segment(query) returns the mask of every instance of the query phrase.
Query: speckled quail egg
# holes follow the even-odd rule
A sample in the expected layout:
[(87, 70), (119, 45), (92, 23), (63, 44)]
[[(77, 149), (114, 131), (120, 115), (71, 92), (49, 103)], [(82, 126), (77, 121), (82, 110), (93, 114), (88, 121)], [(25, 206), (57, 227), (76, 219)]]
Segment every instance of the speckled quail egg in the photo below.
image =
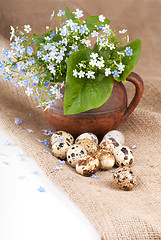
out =
[(84, 133), (80, 135), (76, 138), (75, 142), (76, 144), (79, 140), (84, 139), (89, 139), (93, 140), (97, 145), (98, 143), (98, 139), (96, 135), (92, 133), (88, 132), (89, 133)]
[(133, 153), (132, 153), (131, 149), (126, 146), (119, 146), (115, 148), (113, 152), (115, 157), (115, 162), (117, 166), (131, 166), (131, 165), (134, 161)]
[(118, 187), (124, 190), (131, 190), (135, 187), (136, 183), (136, 177), (134, 173), (130, 168), (126, 166), (127, 167), (120, 167), (116, 169), (113, 175), (114, 182), (116, 183)]
[(62, 141), (62, 142), (57, 141), (52, 144), (52, 154), (56, 157), (61, 159), (65, 159), (66, 157), (67, 152), (69, 148), (71, 145), (72, 144), (63, 140)]
[(87, 152), (87, 154), (93, 155), (96, 150), (97, 150), (98, 146), (93, 140), (89, 139), (79, 139), (81, 140), (77, 141), (77, 144), (83, 146)]
[(113, 167), (115, 163), (115, 158), (112, 152), (105, 149), (99, 149), (95, 152), (94, 157), (98, 159), (100, 163), (100, 169), (105, 170), (107, 170)]
[(82, 157), (83, 159), (86, 154), (87, 156), (87, 153), (85, 149), (85, 148), (80, 145), (75, 144), (71, 146), (70, 146), (67, 152), (67, 161), (72, 167), (76, 167), (76, 165), (80, 159), (81, 161)]
[(96, 158), (91, 157), (93, 156), (87, 155), (81, 160), (80, 159), (76, 165), (76, 169), (77, 173), (78, 173), (84, 176), (88, 176), (86, 177), (90, 176), (96, 172), (99, 168), (99, 160)]
[(64, 131), (58, 131), (54, 133), (51, 137), (51, 145), (57, 141), (61, 142), (61, 140), (63, 140), (71, 144), (75, 143), (74, 142), (74, 139), (72, 135), (71, 134)]
[(119, 145), (120, 147), (120, 143), (118, 143), (114, 138), (110, 138), (106, 140), (102, 140), (100, 144), (99, 143), (99, 147), (102, 149), (105, 149), (113, 152), (114, 148), (118, 147)]
[(124, 145), (125, 140), (124, 136), (120, 131), (116, 130), (111, 130), (113, 131), (109, 131), (103, 138), (103, 140), (106, 140), (110, 138), (113, 138), (122, 145)]

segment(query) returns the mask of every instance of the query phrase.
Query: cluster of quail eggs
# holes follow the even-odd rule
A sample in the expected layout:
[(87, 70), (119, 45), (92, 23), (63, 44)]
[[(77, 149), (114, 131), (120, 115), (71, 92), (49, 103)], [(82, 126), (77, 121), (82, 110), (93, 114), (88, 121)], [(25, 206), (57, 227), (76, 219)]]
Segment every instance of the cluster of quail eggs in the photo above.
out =
[(52, 153), (55, 157), (62, 159), (66, 159), (70, 166), (76, 169), (76, 172), (84, 176), (90, 176), (95, 173), (99, 170), (107, 170), (111, 169), (114, 165), (118, 167), (113, 174), (113, 178), (118, 187), (124, 190), (132, 190), (136, 184), (136, 177), (131, 167), (134, 161), (134, 157), (132, 152), (130, 148), (124, 145), (124, 136), (121, 132), (116, 130), (112, 130), (105, 135), (100, 143), (96, 135), (92, 133), (84, 133), (80, 135), (74, 140), (73, 136), (69, 133), (62, 131), (58, 131), (54, 133), (51, 137), (51, 141)]

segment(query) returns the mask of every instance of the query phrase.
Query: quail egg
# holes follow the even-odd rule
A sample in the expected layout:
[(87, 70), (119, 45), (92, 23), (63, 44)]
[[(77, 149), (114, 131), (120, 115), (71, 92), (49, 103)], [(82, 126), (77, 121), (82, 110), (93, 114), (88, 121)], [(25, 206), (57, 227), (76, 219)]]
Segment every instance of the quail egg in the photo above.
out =
[(88, 132), (89, 133), (84, 133), (80, 135), (76, 138), (75, 142), (76, 144), (79, 140), (84, 139), (89, 139), (93, 140), (97, 145), (98, 143), (98, 139), (96, 135), (92, 133)]
[(61, 159), (65, 159), (66, 157), (67, 152), (69, 148), (71, 145), (69, 142), (63, 141), (61, 142), (57, 141), (53, 143), (52, 146), (52, 154), (56, 157)]
[(87, 155), (87, 153), (85, 149), (85, 148), (80, 145), (75, 144), (71, 146), (70, 146), (67, 152), (67, 161), (72, 167), (76, 167), (77, 162), (83, 158), (84, 158), (85, 155)]
[(134, 170), (132, 170), (128, 167), (120, 167), (116, 169), (113, 175), (114, 182), (116, 183), (118, 187), (124, 190), (131, 190), (135, 187), (136, 183), (136, 177), (133, 171)]
[(64, 131), (58, 131), (54, 133), (51, 137), (51, 145), (57, 141), (61, 142), (63, 140), (71, 144), (75, 143), (74, 142), (74, 139), (72, 135), (71, 134)]
[(81, 160), (80, 159), (76, 165), (76, 169), (77, 173), (81, 174), (81, 175), (89, 177), (90, 176), (96, 172), (99, 168), (99, 160), (96, 158), (91, 157), (93, 156), (87, 155)]
[(110, 138), (113, 138), (122, 145), (124, 145), (125, 140), (124, 136), (120, 131), (116, 130), (111, 130), (113, 131), (109, 131), (103, 138), (103, 140), (106, 140)]
[(113, 152), (114, 148), (120, 145), (120, 143), (119, 143), (113, 138), (109, 138), (106, 140), (102, 140), (100, 144), (99, 143), (99, 147), (102, 149), (105, 149)]
[(132, 153), (131, 149), (126, 146), (119, 146), (115, 148), (113, 152), (115, 157), (115, 161), (117, 166), (131, 166), (134, 161), (133, 153)]
[(97, 150), (98, 146), (93, 140), (89, 139), (85, 138), (87, 139), (79, 139), (81, 140), (77, 141), (77, 144), (82, 146), (86, 149), (87, 153), (88, 154), (93, 155), (96, 150)]
[(105, 170), (107, 170), (113, 167), (115, 163), (115, 159), (114, 156), (111, 151), (109, 151), (105, 149), (98, 149), (94, 155), (94, 157), (98, 159), (100, 163), (100, 169)]

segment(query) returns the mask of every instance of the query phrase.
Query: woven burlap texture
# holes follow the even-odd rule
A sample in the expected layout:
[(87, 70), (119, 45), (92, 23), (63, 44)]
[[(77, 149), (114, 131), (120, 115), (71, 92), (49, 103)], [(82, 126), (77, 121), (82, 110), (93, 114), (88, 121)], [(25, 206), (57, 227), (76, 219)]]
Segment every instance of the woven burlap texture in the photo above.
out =
[[(144, 80), (145, 88), (142, 99), (135, 111), (122, 124), (119, 129), (125, 135), (126, 145), (130, 147), (136, 145), (137, 149), (133, 150), (135, 159), (135, 163), (132, 167), (137, 176), (137, 187), (132, 191), (123, 191), (118, 189), (113, 182), (113, 175), (112, 171), (103, 171), (98, 173), (99, 179), (88, 178), (77, 174), (74, 169), (66, 165), (60, 170), (53, 170), (58, 165), (57, 161), (53, 156), (43, 152), (43, 149), (50, 150), (35, 139), (51, 139), (42, 133), (43, 129), (51, 130), (51, 127), (45, 118), (42, 110), (36, 107), (37, 103), (35, 99), (24, 94), (24, 90), (0, 79), (0, 128), (6, 131), (13, 140), (27, 153), (33, 158), (44, 171), (49, 178), (67, 193), (71, 200), (77, 204), (90, 221), (100, 233), (103, 240), (120, 239), (126, 240), (141, 239), (161, 239), (161, 169), (161, 148), (160, 144), (161, 140), (161, 79), (160, 60), (161, 46), (159, 43), (161, 36), (161, 1), (126, 1), (124, 0), (118, 8), (119, 1), (108, 1), (108, 8), (103, 0), (99, 4), (93, 0), (93, 5), (84, 1), (74, 2), (73, 7), (77, 6), (85, 11), (86, 15), (93, 15), (102, 13), (106, 16), (111, 19), (115, 28), (127, 28), (132, 40), (137, 37), (141, 38), (143, 46), (141, 57), (135, 70)], [(48, 18), (52, 8), (62, 7), (62, 2), (56, 5), (56, 6), (50, 2), (45, 17)], [(4, 47), (9, 47), (8, 41), (4, 38), (0, 36), (0, 53)], [(128, 98), (133, 98), (134, 90), (131, 84), (127, 84)], [(22, 119), (22, 124), (18, 126), (14, 123), (14, 118), (18, 118)], [(32, 129), (35, 133), (29, 133), (26, 129)], [(44, 6), (41, 0), (39, 8)], [(31, 7), (26, 4), (26, 8)]]

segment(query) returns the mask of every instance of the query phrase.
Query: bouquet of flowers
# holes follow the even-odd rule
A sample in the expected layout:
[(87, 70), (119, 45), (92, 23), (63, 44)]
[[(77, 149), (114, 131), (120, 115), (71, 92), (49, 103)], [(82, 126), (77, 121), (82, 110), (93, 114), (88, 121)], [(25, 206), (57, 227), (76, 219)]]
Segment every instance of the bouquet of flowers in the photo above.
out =
[[(60, 27), (53, 28), (53, 26), (46, 26), (45, 32), (40, 37), (35, 33), (32, 34), (30, 25), (23, 26), (21, 30), (18, 27), (14, 28), (11, 25), (11, 32), (10, 43), (11, 49), (4, 49), (3, 54), (4, 60), (0, 62), (0, 70), (5, 81), (10, 81), (17, 86), (25, 87), (25, 93), (29, 96), (33, 93), (35, 98), (39, 99), (39, 106), (43, 106), (45, 110), (54, 104), (55, 100), (63, 97), (61, 93), (61, 89), (65, 84), (64, 103), (64, 114), (74, 114), (86, 111), (90, 109), (99, 107), (107, 101), (112, 91), (115, 80), (125, 82), (127, 77), (131, 72), (135, 66), (139, 58), (141, 50), (141, 42), (138, 38), (129, 44), (129, 37), (126, 33), (127, 29), (113, 31), (109, 26), (110, 21), (102, 15), (96, 16), (90, 16), (86, 19), (81, 21), (84, 11), (77, 9), (73, 13), (66, 7), (65, 11), (59, 10), (57, 14), (53, 11), (51, 15), (51, 22), (55, 18), (59, 19)], [(128, 42), (126, 46), (123, 46), (124, 42)]]

